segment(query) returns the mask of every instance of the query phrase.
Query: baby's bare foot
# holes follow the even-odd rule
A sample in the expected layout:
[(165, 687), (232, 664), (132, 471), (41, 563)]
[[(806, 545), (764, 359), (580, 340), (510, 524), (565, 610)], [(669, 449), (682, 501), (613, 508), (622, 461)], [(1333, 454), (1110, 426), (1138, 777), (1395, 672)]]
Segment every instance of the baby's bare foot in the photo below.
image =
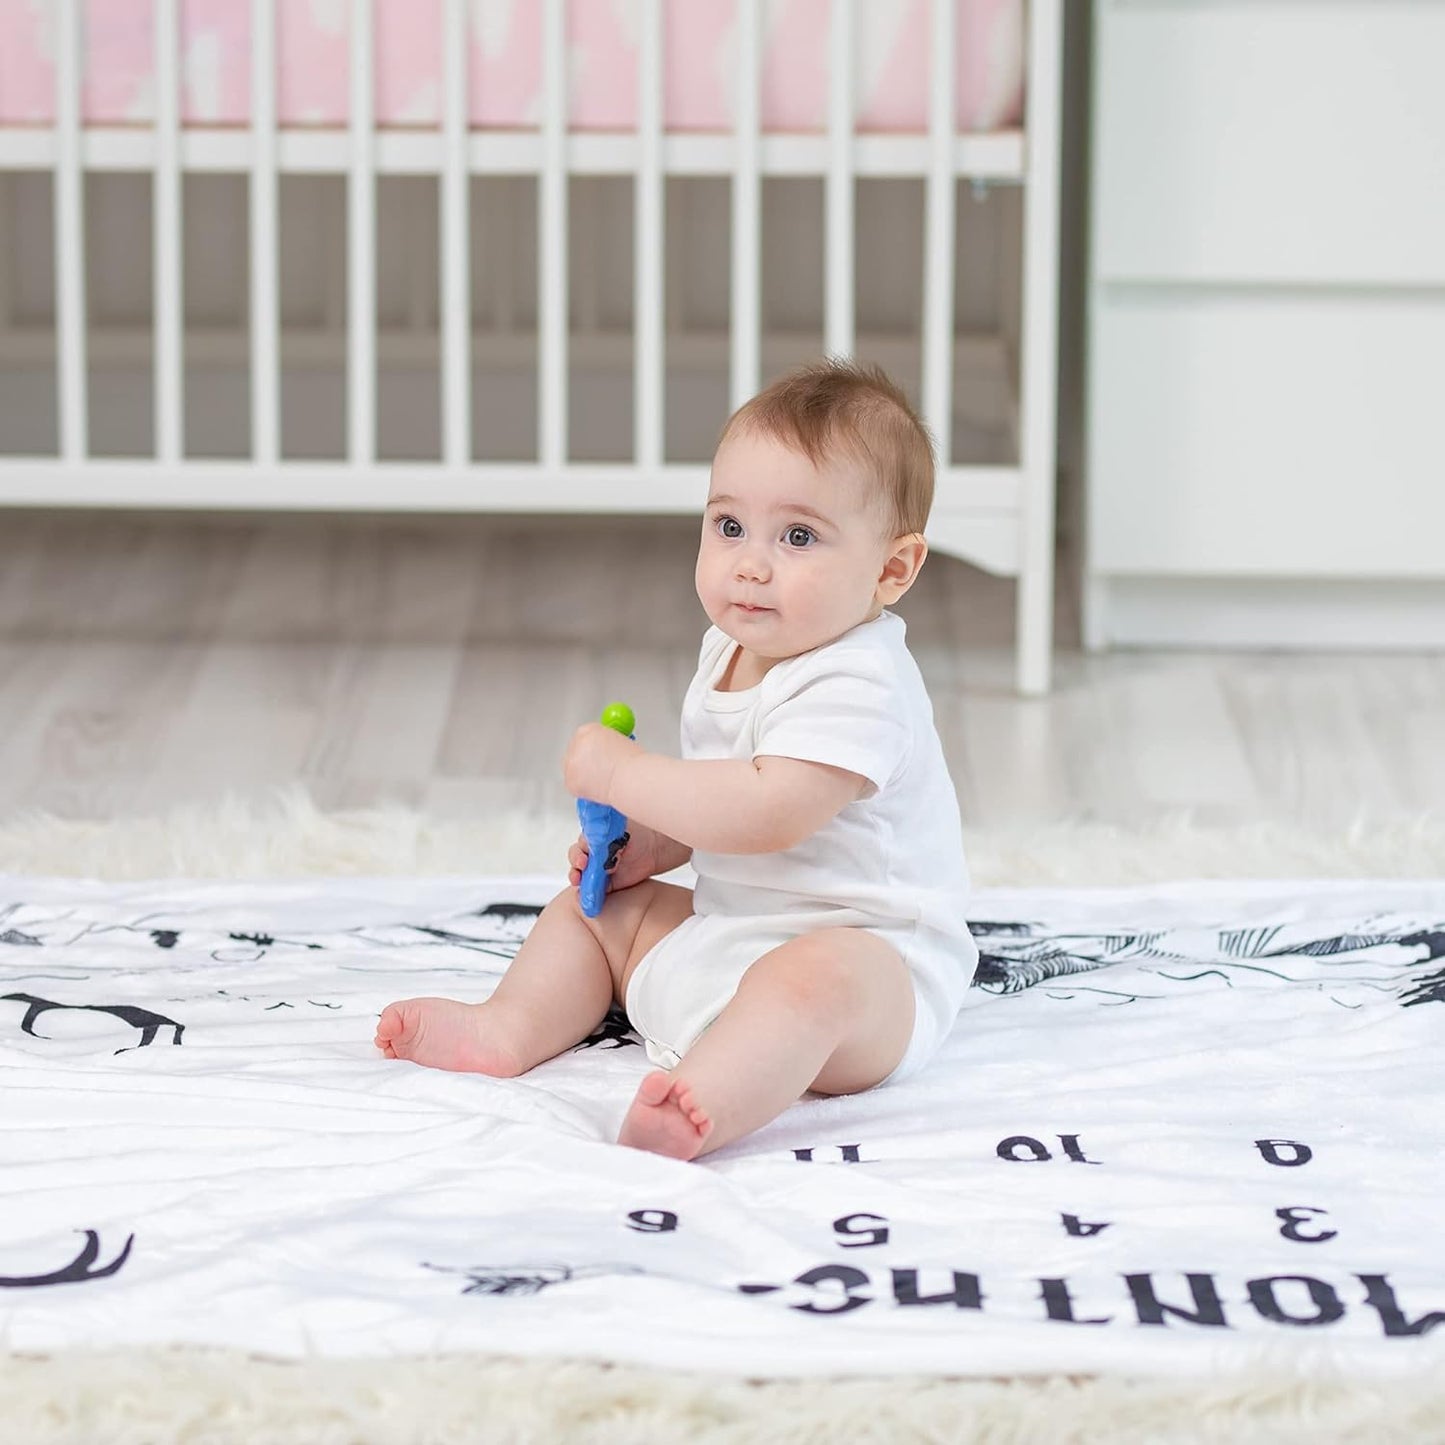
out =
[(486, 1004), (470, 1004), (439, 998), (418, 998), (390, 1004), (382, 1012), (376, 1029), (375, 1044), (387, 1057), (413, 1061), (426, 1066), (451, 1071), (479, 1072), (497, 1077), (515, 1077), (530, 1066), (514, 1049), (496, 1035), (498, 1030)]
[(695, 1100), (690, 1084), (661, 1071), (654, 1071), (643, 1079), (621, 1127), (618, 1142), (622, 1145), (646, 1150), (682, 1160), (690, 1160), (699, 1154), (713, 1129), (713, 1122)]

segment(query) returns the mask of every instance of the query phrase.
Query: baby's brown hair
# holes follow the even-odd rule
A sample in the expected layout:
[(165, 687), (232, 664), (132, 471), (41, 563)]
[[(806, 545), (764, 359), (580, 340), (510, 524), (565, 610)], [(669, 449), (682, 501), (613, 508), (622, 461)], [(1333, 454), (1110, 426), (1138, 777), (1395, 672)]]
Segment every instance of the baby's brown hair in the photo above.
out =
[(805, 455), (816, 468), (845, 456), (859, 462), (879, 489), (893, 537), (923, 532), (932, 506), (935, 470), (931, 437), (904, 394), (880, 368), (835, 357), (802, 365), (776, 381), (741, 406), (724, 425), (718, 445), (740, 430), (767, 436)]

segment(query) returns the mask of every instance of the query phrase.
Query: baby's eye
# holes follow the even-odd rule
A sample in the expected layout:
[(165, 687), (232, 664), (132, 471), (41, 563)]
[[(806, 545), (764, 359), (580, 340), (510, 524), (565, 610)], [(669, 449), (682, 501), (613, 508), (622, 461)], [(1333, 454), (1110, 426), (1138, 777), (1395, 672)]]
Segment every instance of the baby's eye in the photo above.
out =
[(801, 549), (809, 547), (817, 538), (810, 528), (800, 525), (795, 525), (786, 530), (785, 539), (790, 547)]
[(740, 523), (734, 518), (727, 516), (723, 516), (717, 520), (716, 527), (721, 536), (730, 539), (737, 539), (742, 537), (743, 529)]

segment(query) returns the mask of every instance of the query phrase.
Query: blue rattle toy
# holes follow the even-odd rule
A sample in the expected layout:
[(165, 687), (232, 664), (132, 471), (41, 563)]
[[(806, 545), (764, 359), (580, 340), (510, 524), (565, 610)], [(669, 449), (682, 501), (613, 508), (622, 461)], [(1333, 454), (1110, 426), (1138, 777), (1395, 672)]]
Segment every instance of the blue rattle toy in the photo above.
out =
[[(601, 912), (605, 898), (608, 873), (615, 867), (618, 854), (628, 840), (626, 817), (609, 805), (578, 797), (577, 802), (578, 817), (587, 844), (589, 856), (579, 884), (580, 903), (585, 917), (594, 918)], [(611, 703), (601, 712), (600, 723), (630, 738), (634, 736), (635, 718), (632, 709), (623, 703)]]

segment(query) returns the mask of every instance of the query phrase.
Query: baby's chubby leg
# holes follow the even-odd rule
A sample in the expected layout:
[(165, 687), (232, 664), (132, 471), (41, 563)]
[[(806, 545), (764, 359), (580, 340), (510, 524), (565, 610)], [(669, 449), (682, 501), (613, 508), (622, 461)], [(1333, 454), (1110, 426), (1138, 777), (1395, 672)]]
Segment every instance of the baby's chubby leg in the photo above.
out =
[(621, 1002), (632, 971), (651, 947), (692, 913), (691, 890), (649, 880), (609, 894), (599, 917), (590, 920), (581, 911), (576, 887), (563, 890), (543, 911), (489, 999), (475, 1004), (437, 998), (410, 999), (386, 1006), (379, 1019), (374, 1043), (386, 1055), (441, 1069), (513, 1077), (577, 1044), (597, 1026), (613, 1001)]
[(897, 951), (880, 937), (855, 927), (807, 933), (765, 954), (748, 969), (728, 1005), (671, 1073), (657, 1071), (644, 1078), (619, 1134), (619, 1143), (686, 1160), (717, 1149), (767, 1124), (809, 1089), (826, 1094), (859, 1093), (883, 1081), (901, 1061), (912, 1035), (915, 1004), (911, 976)]

